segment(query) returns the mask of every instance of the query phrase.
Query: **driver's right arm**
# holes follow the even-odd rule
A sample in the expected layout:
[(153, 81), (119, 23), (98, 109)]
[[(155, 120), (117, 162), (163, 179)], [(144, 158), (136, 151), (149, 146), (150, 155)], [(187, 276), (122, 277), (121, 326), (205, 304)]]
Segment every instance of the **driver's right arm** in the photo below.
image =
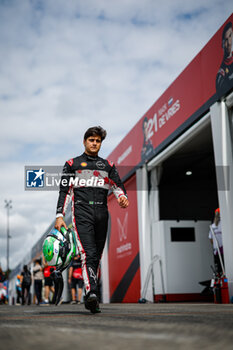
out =
[(62, 226), (63, 226), (67, 229), (68, 229), (66, 224), (63, 218), (64, 217), (57, 217), (55, 223), (55, 227), (59, 232)]

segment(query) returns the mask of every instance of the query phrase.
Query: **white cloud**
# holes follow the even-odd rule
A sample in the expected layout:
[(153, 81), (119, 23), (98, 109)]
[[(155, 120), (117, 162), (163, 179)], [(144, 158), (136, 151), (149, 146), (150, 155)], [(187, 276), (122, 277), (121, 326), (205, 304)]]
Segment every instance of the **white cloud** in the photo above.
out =
[[(98, 124), (102, 125), (108, 130), (108, 137), (103, 145), (102, 156), (107, 156), (147, 110), (171, 83), (218, 29), (232, 12), (232, 1), (210, 0), (202, 1), (166, 0), (162, 1), (150, 0), (122, 0), (114, 1), (104, 0), (69, 1), (57, 0), (25, 1), (13, 0), (0, 2), (0, 114), (1, 136), (0, 159), (1, 170), (0, 177), (0, 218), (5, 218), (4, 199), (13, 199), (12, 224), (16, 235), (11, 242), (11, 254), (12, 264), (20, 259), (25, 252), (25, 245), (30, 248), (43, 231), (53, 221), (57, 197), (57, 193), (29, 193), (24, 191), (24, 164), (63, 164), (65, 160), (82, 152), (82, 136), (87, 127)], [(0, 259), (4, 268), (4, 227), (0, 225)]]

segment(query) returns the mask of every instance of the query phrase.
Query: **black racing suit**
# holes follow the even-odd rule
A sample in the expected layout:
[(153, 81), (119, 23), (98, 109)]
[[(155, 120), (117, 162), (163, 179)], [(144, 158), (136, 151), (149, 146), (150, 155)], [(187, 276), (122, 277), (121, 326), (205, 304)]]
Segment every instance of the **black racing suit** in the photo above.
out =
[(141, 160), (144, 161), (146, 160), (152, 155), (153, 151), (153, 145), (151, 140), (146, 140), (144, 136), (144, 140), (141, 152)]
[(216, 90), (219, 98), (231, 88), (233, 87), (233, 54), (232, 52), (232, 56), (227, 58), (224, 58), (217, 74), (216, 79)]
[(82, 155), (70, 160), (65, 163), (61, 180), (60, 189), (57, 207), (57, 217), (65, 215), (66, 210), (70, 196), (72, 199), (72, 214), (73, 226), (77, 236), (77, 240), (82, 262), (82, 271), (86, 295), (91, 292), (97, 293), (97, 275), (100, 261), (106, 240), (108, 221), (107, 197), (109, 189), (112, 189), (116, 197), (126, 196), (126, 192), (114, 164), (109, 161), (99, 157), (94, 157), (88, 156), (85, 152)]

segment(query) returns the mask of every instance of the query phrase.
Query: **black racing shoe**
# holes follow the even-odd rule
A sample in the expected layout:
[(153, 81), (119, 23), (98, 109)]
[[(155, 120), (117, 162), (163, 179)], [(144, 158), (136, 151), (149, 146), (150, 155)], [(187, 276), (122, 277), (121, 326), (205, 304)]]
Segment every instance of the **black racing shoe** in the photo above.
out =
[(99, 308), (99, 304), (98, 299), (95, 293), (90, 293), (88, 297), (86, 299), (85, 304), (85, 308), (91, 311), (91, 313), (96, 314), (94, 313), (99, 313), (101, 312)]
[(95, 314), (96, 313), (101, 313), (101, 311), (98, 305), (95, 310), (93, 311), (95, 312), (91, 312)]

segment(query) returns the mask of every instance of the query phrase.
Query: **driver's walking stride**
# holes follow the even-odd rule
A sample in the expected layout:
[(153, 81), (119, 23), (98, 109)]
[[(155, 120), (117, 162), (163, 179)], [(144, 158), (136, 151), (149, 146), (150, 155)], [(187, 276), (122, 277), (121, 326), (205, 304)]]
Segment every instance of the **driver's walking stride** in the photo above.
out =
[(68, 160), (65, 164), (63, 170), (57, 207), (57, 213), (55, 227), (59, 232), (62, 226), (67, 227), (64, 218), (68, 202), (72, 198), (72, 214), (73, 226), (77, 236), (78, 248), (81, 256), (82, 264), (82, 270), (86, 297), (85, 306), (93, 312), (99, 312), (97, 290), (98, 270), (107, 235), (108, 220), (107, 197), (109, 189), (113, 189), (112, 190), (122, 208), (127, 208), (129, 204), (124, 186), (113, 163), (98, 156), (101, 145), (106, 136), (106, 131), (100, 127), (92, 127), (86, 131), (83, 142), (85, 149), (83, 154), (73, 159)]

